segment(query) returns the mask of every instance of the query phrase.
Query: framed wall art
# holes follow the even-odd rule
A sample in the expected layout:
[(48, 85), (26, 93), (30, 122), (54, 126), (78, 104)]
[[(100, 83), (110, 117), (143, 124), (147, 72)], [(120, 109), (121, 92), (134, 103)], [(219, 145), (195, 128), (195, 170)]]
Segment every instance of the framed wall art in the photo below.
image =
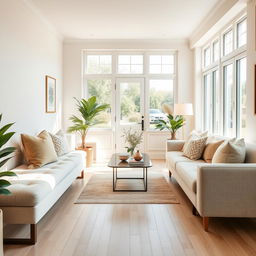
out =
[(45, 76), (45, 80), (46, 98), (46, 113), (55, 113), (56, 111), (56, 79), (52, 77), (48, 76)]

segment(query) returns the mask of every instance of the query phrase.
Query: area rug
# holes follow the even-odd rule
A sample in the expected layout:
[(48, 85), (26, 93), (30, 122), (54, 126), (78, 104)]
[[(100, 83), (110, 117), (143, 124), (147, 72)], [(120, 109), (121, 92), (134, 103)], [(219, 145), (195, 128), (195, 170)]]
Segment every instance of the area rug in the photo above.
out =
[[(179, 203), (170, 186), (166, 180), (161, 172), (152, 171), (148, 171), (148, 192), (113, 192), (112, 181), (112, 172), (103, 172), (95, 173), (90, 179), (81, 193), (79, 197), (75, 203), (78, 204), (177, 204)], [(143, 184), (141, 180), (118, 180), (117, 189), (143, 189)], [(140, 176), (140, 172), (121, 172), (117, 174), (120, 177), (134, 177), (134, 175)]]

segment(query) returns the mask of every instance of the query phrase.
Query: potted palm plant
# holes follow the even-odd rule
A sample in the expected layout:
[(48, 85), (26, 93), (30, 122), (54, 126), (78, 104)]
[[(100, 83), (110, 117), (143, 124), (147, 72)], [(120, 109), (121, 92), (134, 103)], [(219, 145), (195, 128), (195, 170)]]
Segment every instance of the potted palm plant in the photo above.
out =
[[(9, 155), (13, 153), (16, 149), (15, 147), (7, 147), (3, 149), (2, 148), (10, 139), (15, 133), (13, 132), (7, 132), (9, 129), (13, 124), (14, 123), (9, 123), (0, 128), (0, 168), (5, 165), (10, 158), (13, 158), (9, 156)], [(7, 187), (12, 184), (8, 181), (2, 178), (2, 177), (9, 176), (15, 176), (17, 175), (13, 172), (9, 171), (4, 171), (0, 172), (0, 195), (8, 195), (11, 193), (10, 192), (7, 188)], [(2, 236), (3, 238), (3, 221), (2, 210), (0, 210), (0, 233), (1, 241), (3, 241)], [(0, 254), (1, 252), (3, 256), (3, 244), (1, 243)], [(0, 123), (2, 119), (2, 114), (0, 114)]]
[(85, 149), (86, 147), (86, 141), (85, 143), (87, 133), (89, 128), (97, 124), (101, 123), (101, 121), (95, 119), (96, 116), (103, 111), (110, 107), (110, 105), (108, 104), (99, 104), (96, 102), (96, 98), (97, 97), (93, 96), (87, 100), (83, 99), (79, 100), (75, 98), (77, 105), (78, 111), (80, 112), (81, 116), (82, 117), (78, 117), (75, 115), (71, 115), (70, 119), (73, 123), (73, 125), (68, 128), (68, 133), (77, 132), (80, 134), (81, 138), (81, 149)]
[(163, 105), (163, 110), (165, 111), (167, 115), (167, 119), (165, 120), (157, 120), (155, 125), (155, 129), (159, 129), (160, 131), (165, 130), (169, 130), (171, 134), (171, 140), (176, 140), (176, 133), (181, 127), (185, 125), (185, 118), (181, 115), (174, 116), (172, 113), (172, 110), (170, 106), (166, 104)]

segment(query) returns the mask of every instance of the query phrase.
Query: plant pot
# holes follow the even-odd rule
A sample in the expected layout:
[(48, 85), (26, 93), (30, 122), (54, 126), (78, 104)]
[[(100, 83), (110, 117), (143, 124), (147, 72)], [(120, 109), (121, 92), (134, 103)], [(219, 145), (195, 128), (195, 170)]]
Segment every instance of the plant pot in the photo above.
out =
[(171, 132), (171, 138), (169, 139), (173, 140), (177, 140), (176, 136), (176, 132)]
[(3, 253), (3, 213), (1, 209), (0, 210), (0, 256), (1, 256), (5, 255)]

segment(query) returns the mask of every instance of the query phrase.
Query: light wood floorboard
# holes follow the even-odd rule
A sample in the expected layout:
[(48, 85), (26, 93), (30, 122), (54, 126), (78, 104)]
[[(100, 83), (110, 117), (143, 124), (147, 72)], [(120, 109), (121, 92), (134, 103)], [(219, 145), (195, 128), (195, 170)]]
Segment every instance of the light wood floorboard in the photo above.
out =
[[(189, 200), (174, 179), (170, 181), (168, 177), (168, 172), (165, 167), (164, 161), (154, 160), (154, 170), (162, 171), (181, 204), (161, 205), (134, 204), (104, 205), (73, 204), (94, 171), (107, 169), (101, 167), (93, 168), (86, 173), (84, 180), (76, 180), (55, 205), (38, 224), (38, 242), (35, 246), (17, 245), (4, 245), (5, 256), (122, 256), (163, 256), (167, 255), (188, 256), (251, 256), (256, 255), (256, 219), (236, 218), (215, 218), (210, 221), (209, 233), (203, 230), (201, 217), (192, 215), (192, 205)], [(28, 234), (28, 227), (21, 225), (7, 226), (7, 233), (17, 236), (23, 236)]]

